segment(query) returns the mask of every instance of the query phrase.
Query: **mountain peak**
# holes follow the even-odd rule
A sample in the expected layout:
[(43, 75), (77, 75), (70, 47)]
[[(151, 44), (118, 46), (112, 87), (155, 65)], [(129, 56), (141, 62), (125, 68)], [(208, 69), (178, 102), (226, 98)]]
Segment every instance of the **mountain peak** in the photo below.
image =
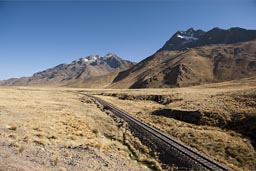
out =
[(194, 33), (195, 31), (195, 29), (191, 27), (192, 28), (190, 28), (185, 32), (190, 33)]
[(177, 35), (176, 33), (176, 38), (183, 40), (198, 40), (198, 38), (194, 36), (195, 31), (193, 30), (188, 30), (186, 31), (180, 31)]
[(208, 83), (234, 80), (249, 77), (255, 76), (256, 72), (256, 30), (248, 30), (240, 28), (231, 28), (228, 30), (217, 28), (213, 28), (207, 32), (200, 30), (189, 29), (185, 31), (177, 31), (166, 43), (159, 51), (140, 62), (128, 70), (125, 71), (118, 74), (114, 81), (113, 88), (155, 88), (178, 87), (191, 86)]
[(76, 60), (72, 62), (74, 63), (78, 63), (76, 62), (80, 63), (91, 64), (95, 62), (104, 60), (108, 58), (115, 58), (122, 59), (115, 54), (113, 53), (108, 53), (104, 56), (102, 56), (102, 57), (96, 54), (97, 55), (90, 55), (86, 57), (80, 58), (78, 59), (80, 60)]
[(97, 54), (94, 54), (90, 55), (86, 57), (88, 59), (93, 58), (97, 58), (101, 57)]
[(112, 53), (108, 53), (103, 57), (118, 57), (116, 54)]
[(179, 31), (174, 34), (165, 44), (159, 51), (164, 50), (179, 50), (183, 49), (190, 48), (207, 45), (216, 44), (229, 44), (248, 41), (255, 40), (256, 38), (256, 31), (254, 30), (248, 30), (237, 27), (234, 27), (227, 30), (219, 28), (220, 27), (216, 27), (206, 32), (202, 30), (195, 30), (194, 28), (190, 28), (186, 31)]
[[(223, 29), (218, 27), (214, 27), (212, 30), (225, 30)], [(211, 30), (210, 30), (210, 31), (211, 31)]]
[(100, 56), (98, 55), (91, 55), (86, 57), (83, 59), (87, 59), (89, 61), (94, 61), (100, 58)]
[(90, 78), (95, 77), (106, 75), (116, 71), (121, 71), (129, 68), (136, 63), (126, 60), (124, 60), (113, 53), (109, 53), (102, 57), (98, 55), (90, 55), (86, 57), (82, 57), (76, 60), (69, 64), (61, 64), (43, 71), (35, 73), (30, 77), (23, 78), (12, 80), (6, 80), (0, 83), (0, 85), (41, 85), (45, 84), (50, 85), (63, 85), (80, 80), (86, 80)]

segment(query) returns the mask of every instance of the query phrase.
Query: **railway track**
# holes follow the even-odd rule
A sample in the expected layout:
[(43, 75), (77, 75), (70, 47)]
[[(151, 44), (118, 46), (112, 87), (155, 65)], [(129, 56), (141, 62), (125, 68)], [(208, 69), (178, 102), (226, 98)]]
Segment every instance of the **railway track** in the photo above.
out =
[[(109, 110), (117, 116), (125, 120), (128, 124), (131, 123), (135, 124), (138, 128), (143, 130), (150, 134), (150, 135), (155, 137), (180, 153), (190, 160), (194, 162), (197, 166), (201, 166), (196, 168), (197, 171), (199, 167), (199, 169), (202, 170), (223, 171), (232, 171), (234, 170), (208, 157), (194, 149), (178, 141), (164, 133), (146, 124), (140, 120), (136, 118), (135, 118), (126, 112), (107, 102), (97, 97), (89, 95), (85, 95), (87, 96), (94, 99), (99, 102), (102, 106), (108, 110)], [(192, 166), (191, 170), (196, 170)]]

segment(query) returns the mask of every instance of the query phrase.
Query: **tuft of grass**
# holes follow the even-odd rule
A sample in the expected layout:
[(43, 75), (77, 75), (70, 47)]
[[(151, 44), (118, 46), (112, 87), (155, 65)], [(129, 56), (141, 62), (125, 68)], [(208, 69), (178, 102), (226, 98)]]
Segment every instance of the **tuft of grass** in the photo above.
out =
[(131, 132), (128, 130), (126, 130), (123, 135), (123, 143), (128, 147), (130, 154), (129, 156), (134, 160), (136, 160), (140, 163), (144, 164), (145, 165), (149, 168), (153, 170), (162, 170), (161, 166), (157, 160), (157, 156), (147, 147), (141, 143), (141, 142), (138, 138), (133, 136)]
[(95, 128), (91, 131), (95, 134), (98, 135), (99, 134), (99, 130)]
[(18, 130), (17, 129), (17, 126), (13, 125), (9, 125), (8, 124), (7, 129), (14, 131)]
[(60, 167), (58, 171), (67, 171), (67, 169), (63, 167)]
[(41, 140), (34, 140), (33, 142), (37, 145), (45, 146), (46, 145), (45, 142), (44, 142)]
[(57, 166), (58, 162), (59, 162), (59, 158), (57, 156), (53, 156), (55, 157), (50, 161), (50, 164), (53, 166)]
[(24, 153), (22, 152), (26, 149), (25, 148), (24, 146), (20, 146), (18, 149), (19, 154), (20, 153)]

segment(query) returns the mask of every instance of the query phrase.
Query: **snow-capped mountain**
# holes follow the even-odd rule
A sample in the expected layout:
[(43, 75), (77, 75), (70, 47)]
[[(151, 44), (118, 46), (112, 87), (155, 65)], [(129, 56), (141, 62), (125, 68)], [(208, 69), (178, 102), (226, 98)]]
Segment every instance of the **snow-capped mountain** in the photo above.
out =
[(175, 38), (177, 39), (189, 41), (191, 40), (192, 41), (198, 40), (199, 38), (202, 34), (203, 33), (205, 33), (201, 30), (197, 30), (196, 32), (193, 28), (191, 28), (186, 31), (179, 31), (175, 34)]
[(73, 61), (74, 63), (78, 61), (89, 64), (96, 61), (96, 60), (100, 58), (100, 56), (98, 55), (91, 55), (83, 58), (81, 58), (78, 60)]
[(201, 46), (213, 44), (229, 44), (254, 40), (256, 38), (256, 34), (255, 30), (248, 30), (236, 27), (235, 28), (231, 28), (227, 30), (216, 27), (211, 30), (207, 32), (206, 32), (202, 30), (195, 30), (191, 28), (186, 31), (179, 31), (174, 34), (165, 44), (159, 51), (164, 50), (179, 50), (187, 48), (191, 48)]
[(174, 87), (181, 87), (221, 81), (234, 80), (254, 76), (256, 75), (256, 30), (248, 30), (240, 28), (231, 28), (227, 30), (215, 28), (207, 32), (200, 30), (195, 30), (191, 28), (186, 31), (177, 31), (166, 43), (163, 47), (154, 54), (145, 59), (129, 69), (120, 73), (114, 80), (113, 88), (151, 88)]
[(111, 72), (115, 71), (119, 71), (127, 69), (135, 64), (135, 63), (123, 59), (112, 53), (108, 53), (107, 55), (101, 57), (98, 55), (92, 55), (85, 57), (80, 58), (76, 60), (69, 64), (61, 64), (52, 68), (46, 70), (41, 72), (36, 73), (30, 77), (25, 77), (18, 79), (11, 79), (4, 81), (3, 80), (0, 84), (3, 85), (41, 85), (45, 84), (49, 85), (53, 84), (54, 85), (64, 85), (70, 81), (85, 80), (94, 77), (105, 75)]

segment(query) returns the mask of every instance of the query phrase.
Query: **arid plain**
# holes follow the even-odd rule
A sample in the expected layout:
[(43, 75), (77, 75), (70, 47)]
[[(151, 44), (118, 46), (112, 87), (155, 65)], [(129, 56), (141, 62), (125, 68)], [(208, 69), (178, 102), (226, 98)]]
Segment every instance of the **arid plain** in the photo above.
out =
[(216, 83), (184, 88), (162, 89), (148, 89), (126, 90), (109, 90), (102, 93), (99, 91), (90, 92), (123, 109), (138, 118), (189, 145), (220, 162), (224, 163), (232, 168), (236, 170), (254, 170), (256, 165), (255, 139), (256, 123), (256, 77), (241, 80)]
[(92, 101), (85, 99), (74, 90), (47, 88), (27, 88), (9, 87), (0, 89), (0, 152), (0, 170), (95, 170), (148, 170), (148, 168), (140, 164), (132, 158), (130, 150), (127, 145), (123, 145), (123, 136), (130, 136), (127, 131), (118, 128), (114, 121), (97, 107)]
[(124, 123), (115, 122), (106, 111), (101, 110), (90, 98), (84, 97), (82, 93), (94, 94), (124, 110), (151, 125), (161, 130), (207, 155), (237, 170), (254, 170), (256, 163), (255, 141), (256, 95), (256, 78), (248, 78), (248, 79), (183, 88), (161, 89), (129, 89), (108, 90), (60, 88), (24, 87), (0, 87), (0, 147), (1, 151), (0, 158), (0, 170), (130, 170), (138, 170), (161, 169), (160, 163), (149, 155), (150, 149), (142, 145), (138, 139), (132, 136)]

